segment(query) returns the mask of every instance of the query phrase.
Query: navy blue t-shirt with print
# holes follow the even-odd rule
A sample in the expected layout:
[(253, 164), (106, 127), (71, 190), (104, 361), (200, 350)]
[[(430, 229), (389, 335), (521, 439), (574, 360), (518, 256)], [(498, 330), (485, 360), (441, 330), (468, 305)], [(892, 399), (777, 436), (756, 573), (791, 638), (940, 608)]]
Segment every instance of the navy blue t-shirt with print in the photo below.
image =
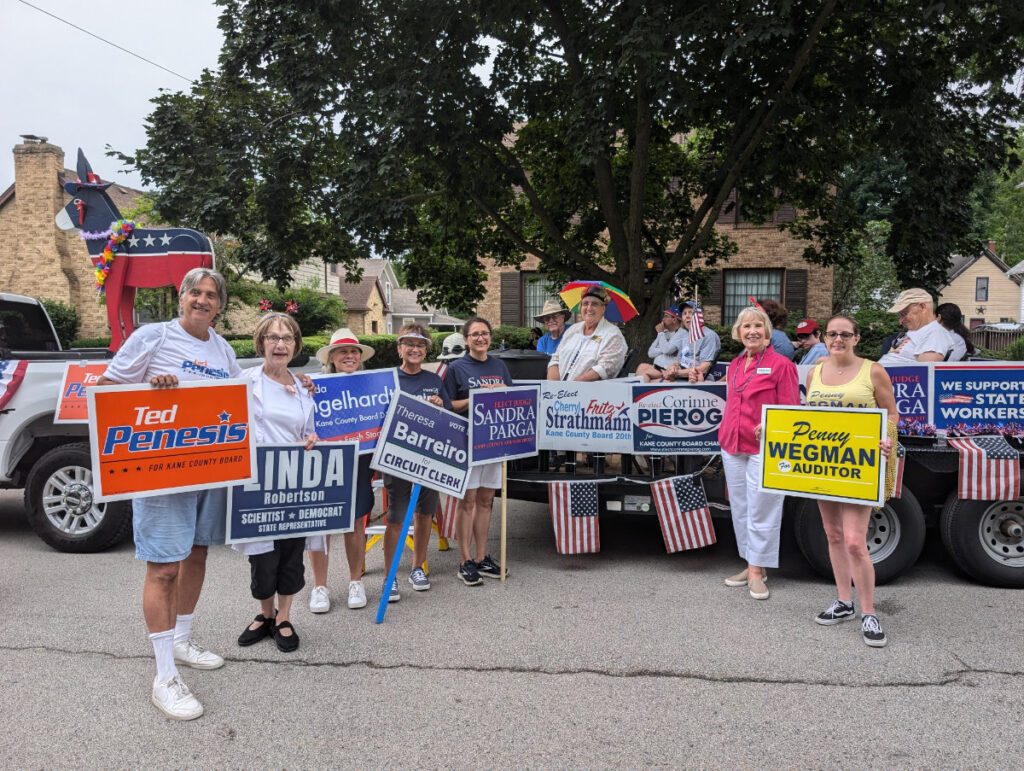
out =
[(439, 395), (442, 400), (444, 408), (448, 410), (452, 409), (451, 402), (440, 377), (435, 373), (421, 369), (417, 374), (407, 374), (400, 367), (397, 371), (400, 390), (404, 393), (426, 400), (433, 395)]
[(512, 378), (504, 361), (494, 356), (488, 356), (486, 360), (480, 361), (467, 354), (461, 358), (451, 362), (445, 373), (443, 383), (448, 395), (451, 400), (467, 399), (471, 389), (480, 387), (484, 385), (513, 385)]

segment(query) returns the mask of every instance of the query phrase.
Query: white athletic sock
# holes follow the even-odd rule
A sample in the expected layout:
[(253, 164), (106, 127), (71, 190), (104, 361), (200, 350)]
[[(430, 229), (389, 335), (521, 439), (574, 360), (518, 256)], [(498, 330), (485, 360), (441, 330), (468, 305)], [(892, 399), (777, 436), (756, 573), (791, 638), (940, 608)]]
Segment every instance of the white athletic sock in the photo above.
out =
[(194, 614), (177, 615), (175, 627), (173, 631), (173, 640), (175, 644), (187, 643), (190, 637), (193, 618)]
[(149, 637), (153, 645), (156, 661), (158, 682), (164, 683), (178, 673), (174, 660), (173, 651), (174, 629), (150, 634)]

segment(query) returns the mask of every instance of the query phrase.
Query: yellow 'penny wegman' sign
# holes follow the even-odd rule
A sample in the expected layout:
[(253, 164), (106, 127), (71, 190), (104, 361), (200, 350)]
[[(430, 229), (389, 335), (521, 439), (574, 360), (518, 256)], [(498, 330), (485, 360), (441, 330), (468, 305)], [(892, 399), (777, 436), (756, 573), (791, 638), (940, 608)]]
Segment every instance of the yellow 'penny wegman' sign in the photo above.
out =
[(818, 407), (785, 407), (763, 406), (761, 448), (762, 465), (760, 489), (797, 496), (877, 506), (884, 504), (885, 459), (879, 444), (885, 435), (886, 413), (885, 409), (857, 409)]

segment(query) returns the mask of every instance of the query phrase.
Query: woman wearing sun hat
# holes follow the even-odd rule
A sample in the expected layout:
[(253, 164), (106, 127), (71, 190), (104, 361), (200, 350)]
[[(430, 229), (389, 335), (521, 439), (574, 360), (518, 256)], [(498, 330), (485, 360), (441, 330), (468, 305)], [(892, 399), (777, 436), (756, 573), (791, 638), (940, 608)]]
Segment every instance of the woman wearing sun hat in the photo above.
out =
[[(358, 467), (356, 505), (353, 531), (343, 535), (349, 571), (348, 607), (354, 609), (364, 607), (367, 601), (361, 578), (365, 552), (365, 530), (366, 516), (373, 510), (374, 498), (371, 482), (373, 472), (369, 465), (372, 455), (368, 453), (358, 455)], [(329, 344), (319, 349), (316, 355), (321, 364), (324, 373), (352, 374), (360, 369), (375, 353), (374, 348), (360, 343), (350, 328), (340, 328), (332, 334)], [(329, 536), (324, 539), (323, 550), (309, 550), (309, 557), (314, 579), (314, 586), (311, 592), (309, 606), (312, 613), (327, 613), (330, 609), (330, 595), (327, 586), (327, 576), (329, 560)]]
[(571, 326), (567, 322), (572, 313), (567, 309), (554, 297), (546, 300), (540, 313), (534, 319), (544, 325), (548, 331), (539, 340), (536, 345), (536, 351), (550, 355), (555, 353), (564, 338), (564, 332)]
[(579, 305), (582, 321), (569, 328), (558, 348), (551, 357), (547, 374), (547, 380), (582, 381), (597, 381), (616, 377), (624, 362), (629, 348), (620, 330), (604, 318), (606, 306), (610, 299), (606, 290), (597, 284), (589, 286), (582, 295)]

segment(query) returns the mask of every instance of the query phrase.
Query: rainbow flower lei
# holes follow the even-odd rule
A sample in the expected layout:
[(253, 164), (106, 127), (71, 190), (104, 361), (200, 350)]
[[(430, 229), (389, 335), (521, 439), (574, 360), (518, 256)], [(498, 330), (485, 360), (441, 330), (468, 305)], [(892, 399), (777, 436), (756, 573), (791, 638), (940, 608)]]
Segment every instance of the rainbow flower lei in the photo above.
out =
[(109, 274), (115, 255), (115, 251), (127, 238), (136, 227), (135, 221), (119, 220), (112, 224), (99, 263), (94, 267), (95, 287), (99, 293), (105, 293), (104, 284)]

